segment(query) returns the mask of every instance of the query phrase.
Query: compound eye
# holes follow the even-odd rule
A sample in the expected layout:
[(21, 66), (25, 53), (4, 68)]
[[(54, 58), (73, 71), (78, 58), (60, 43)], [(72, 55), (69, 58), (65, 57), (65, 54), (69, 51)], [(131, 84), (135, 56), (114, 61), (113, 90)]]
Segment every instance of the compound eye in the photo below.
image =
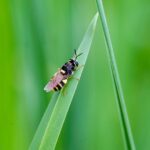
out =
[(75, 64), (78, 68), (79, 63), (76, 61), (75, 60)]

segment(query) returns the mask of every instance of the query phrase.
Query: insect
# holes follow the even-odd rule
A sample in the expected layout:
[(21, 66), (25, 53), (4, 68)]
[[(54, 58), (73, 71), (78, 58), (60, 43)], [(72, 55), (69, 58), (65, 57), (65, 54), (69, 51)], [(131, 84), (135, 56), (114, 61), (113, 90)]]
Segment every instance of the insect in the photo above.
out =
[(57, 91), (58, 91), (62, 89), (64, 87), (68, 80), (68, 78), (72, 76), (74, 72), (75, 71), (76, 71), (79, 65), (79, 64), (77, 60), (78, 57), (84, 53), (77, 54), (76, 51), (77, 50), (74, 50), (74, 54), (73, 58), (69, 59), (69, 61), (67, 62), (60, 68), (58, 70), (47, 84), (44, 88), (45, 91), (47, 92), (54, 91), (52, 90)]

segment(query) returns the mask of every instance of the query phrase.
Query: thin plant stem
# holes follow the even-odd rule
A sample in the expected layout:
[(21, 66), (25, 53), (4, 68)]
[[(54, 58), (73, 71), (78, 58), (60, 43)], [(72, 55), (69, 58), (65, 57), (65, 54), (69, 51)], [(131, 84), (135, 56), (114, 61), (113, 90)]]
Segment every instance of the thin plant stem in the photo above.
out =
[(121, 86), (120, 79), (118, 71), (116, 62), (113, 48), (111, 40), (109, 31), (105, 14), (103, 5), (102, 0), (97, 0), (97, 4), (99, 12), (99, 13), (101, 20), (103, 29), (106, 42), (108, 55), (109, 63), (111, 70), (113, 80), (114, 84), (115, 94), (116, 92), (116, 99), (118, 106), (119, 113), (121, 125), (124, 137), (126, 145), (126, 149), (130, 150), (134, 150), (136, 149), (135, 147), (134, 140), (132, 134), (131, 129), (127, 112), (124, 98), (123, 93), (122, 87)]

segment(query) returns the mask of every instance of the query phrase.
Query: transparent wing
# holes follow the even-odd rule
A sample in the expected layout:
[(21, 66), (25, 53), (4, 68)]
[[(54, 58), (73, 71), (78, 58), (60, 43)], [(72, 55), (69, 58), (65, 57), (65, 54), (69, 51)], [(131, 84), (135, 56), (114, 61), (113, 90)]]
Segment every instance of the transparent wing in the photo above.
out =
[(59, 84), (64, 78), (64, 77), (60, 72), (60, 70), (57, 71), (59, 72), (56, 72), (54, 76), (52, 78), (46, 85), (44, 88), (44, 89), (46, 92), (50, 92), (52, 90), (54, 90), (52, 89), (58, 85), (56, 84)]

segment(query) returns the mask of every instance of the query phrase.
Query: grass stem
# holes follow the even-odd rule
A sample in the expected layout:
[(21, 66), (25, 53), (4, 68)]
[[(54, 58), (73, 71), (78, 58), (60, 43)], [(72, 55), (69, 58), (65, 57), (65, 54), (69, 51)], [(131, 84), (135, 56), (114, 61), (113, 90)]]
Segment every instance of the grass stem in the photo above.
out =
[(116, 96), (118, 107), (120, 118), (121, 125), (125, 141), (126, 145), (126, 148), (129, 150), (133, 150), (137, 149), (135, 147), (134, 140), (132, 134), (130, 125), (127, 112), (124, 98), (123, 93), (123, 91), (121, 85), (118, 71), (115, 58), (114, 52), (110, 36), (109, 29), (108, 27), (106, 18), (103, 5), (102, 0), (97, 0), (97, 4), (99, 12), (99, 13), (101, 20), (103, 29), (106, 42), (108, 54), (109, 63), (111, 70), (113, 80), (115, 89)]

